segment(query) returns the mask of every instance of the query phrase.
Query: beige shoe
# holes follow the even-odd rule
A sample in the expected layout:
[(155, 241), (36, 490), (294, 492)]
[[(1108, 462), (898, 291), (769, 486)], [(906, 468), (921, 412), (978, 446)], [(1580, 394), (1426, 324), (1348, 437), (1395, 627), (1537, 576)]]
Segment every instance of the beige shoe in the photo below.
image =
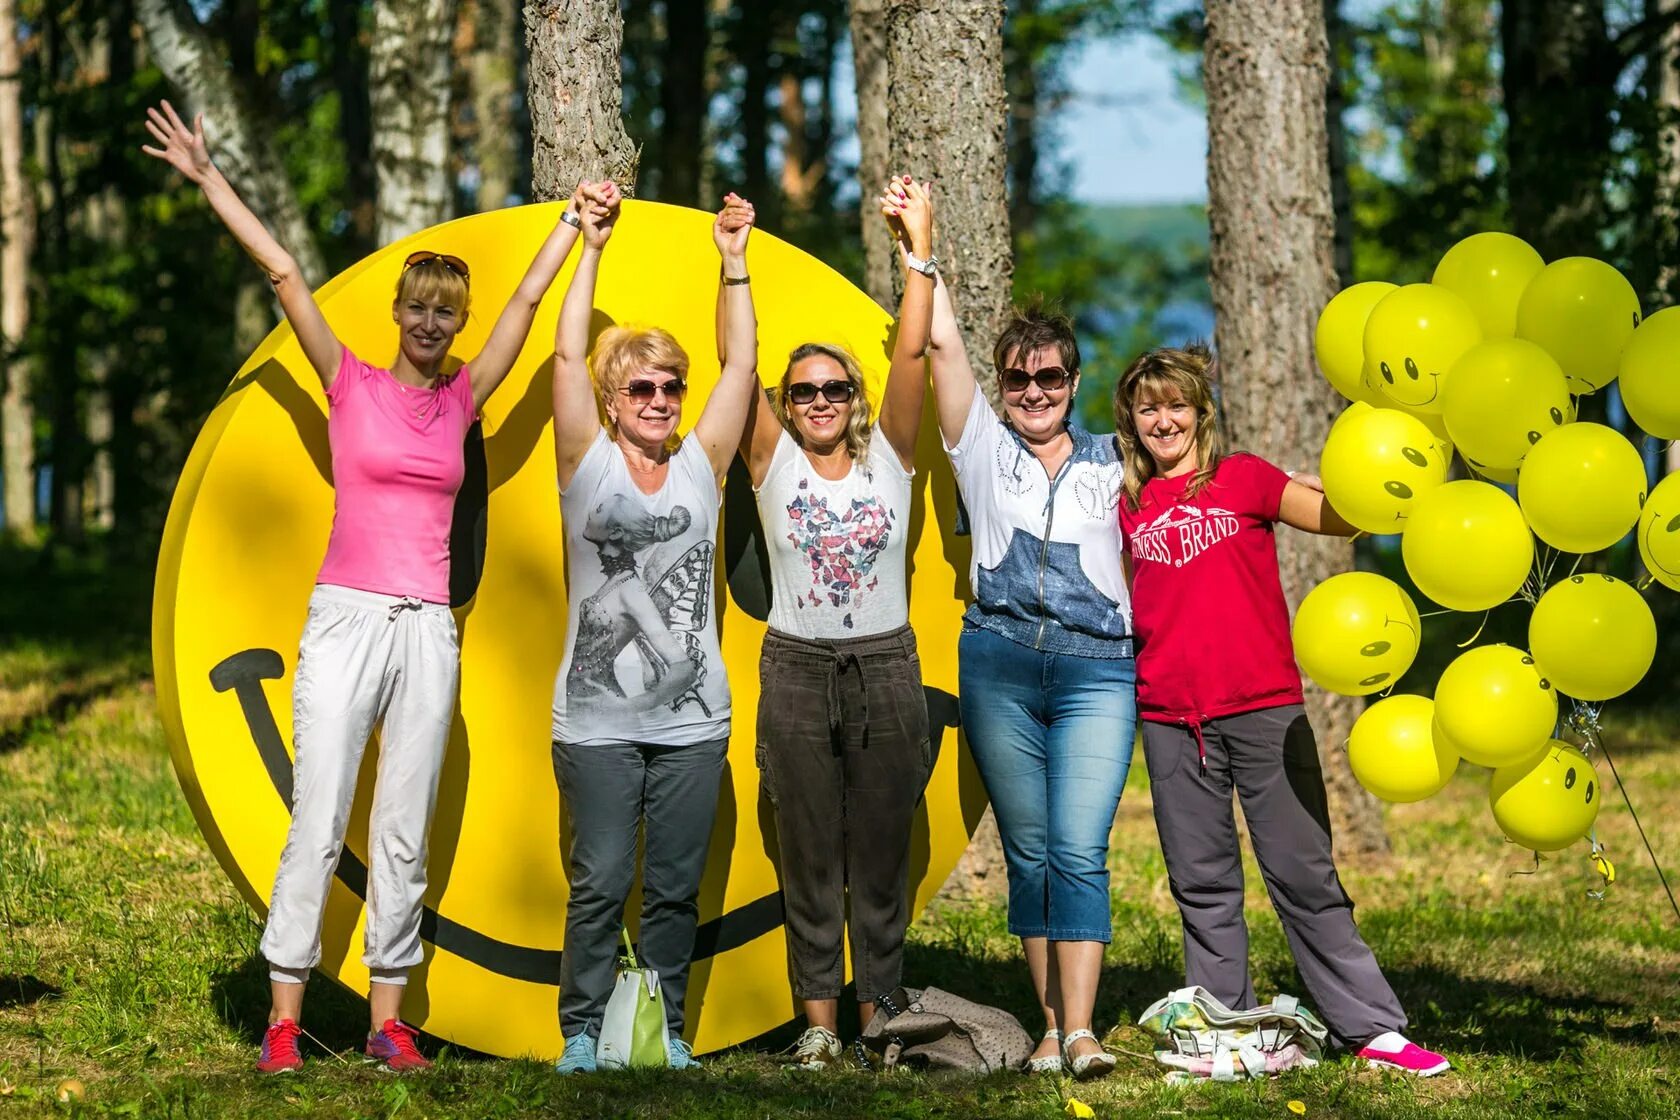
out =
[[(1071, 1032), (1063, 1038), (1064, 1052), (1070, 1054), (1067, 1058), (1068, 1065), (1076, 1079), (1083, 1080), (1098, 1078), (1104, 1076), (1113, 1070), (1117, 1064), (1115, 1057), (1101, 1047), (1101, 1043), (1090, 1030), (1082, 1029)], [(1095, 1052), (1072, 1056), (1068, 1049), (1070, 1044), (1081, 1039), (1089, 1039), (1099, 1046)]]
[(844, 1053), (840, 1040), (834, 1033), (820, 1026), (813, 1026), (804, 1031), (796, 1043), (795, 1064), (798, 1069), (812, 1072), (836, 1067), (841, 1063)]
[[(1030, 1058), (1026, 1071), (1037, 1074), (1060, 1074), (1065, 1072), (1066, 1065), (1059, 1046), (1057, 1054)], [(1052, 1028), (1046, 1031), (1043, 1037), (1043, 1041), (1055, 1041), (1059, 1044), (1062, 1040), (1061, 1031)]]

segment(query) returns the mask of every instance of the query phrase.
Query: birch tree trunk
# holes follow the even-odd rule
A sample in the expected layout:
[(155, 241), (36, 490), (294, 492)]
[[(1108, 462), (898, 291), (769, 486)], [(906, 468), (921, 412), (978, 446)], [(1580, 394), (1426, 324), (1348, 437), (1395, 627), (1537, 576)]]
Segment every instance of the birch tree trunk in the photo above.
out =
[(157, 65), (181, 93), (187, 117), (202, 110), (213, 160), (253, 211), (296, 260), (306, 282), (312, 287), (324, 282), (326, 269), (319, 248), (279, 156), (242, 102), (226, 69), (221, 63), (201, 26), (183, 0), (137, 0), (137, 15)]
[(20, 348), (29, 320), (29, 266), (34, 240), (34, 210), (24, 174), (17, 0), (0, 0), (0, 358), (5, 393), (0, 403), (0, 470), (4, 476), (5, 530), (22, 540), (32, 540), (36, 536), (34, 465), (34, 414), (29, 363)]
[(851, 0), (849, 16), (857, 106), (857, 134), (859, 142), (860, 231), (864, 252), (866, 293), (887, 309), (895, 307), (895, 281), (899, 270), (875, 200), (892, 171), (889, 167), (888, 113), (887, 0)]
[(369, 54), (369, 92), (372, 121), (371, 143), (377, 181), (376, 238), (382, 246), (448, 219), (452, 211), (449, 130), (451, 47), (455, 23), (455, 0), (376, 0)]
[[(1203, 65), (1209, 124), (1208, 179), (1211, 277), (1224, 413), (1233, 444), (1288, 467), (1304, 465), (1302, 457), (1322, 445), (1337, 406), (1334, 391), (1314, 371), (1313, 334), (1317, 316), (1336, 289), (1333, 212), (1326, 135), (1326, 84), (1329, 70), (1323, 0), (1207, 0)], [(1359, 702), (1325, 693), (1308, 683), (1307, 706), (1317, 736), (1339, 849), (1345, 854), (1386, 851), (1387, 841), (1378, 804), (1353, 779), (1343, 751)], [(1284, 533), (1278, 543), (1284, 589), (1292, 611), (1317, 581), (1352, 568), (1352, 545), (1336, 538)]]
[[(1677, 270), (1673, 253), (1680, 248), (1680, 24), (1672, 24), (1664, 30), (1649, 60), (1654, 79), (1648, 83), (1657, 122), (1657, 172), (1656, 201), (1658, 238), (1665, 262), (1656, 280), (1658, 304), (1664, 306), (1674, 303)], [(1680, 0), (1647, 0), (1646, 18), (1673, 17), (1680, 9)], [(1665, 452), (1664, 472), (1671, 473), (1680, 470), (1680, 441), (1671, 441)]]
[(477, 0), (475, 13), (475, 49), (471, 57), (472, 105), (477, 128), (476, 159), (479, 177), (477, 210), (486, 211), (506, 206), (516, 193), (515, 172), (517, 160), (514, 102), (518, 64), (518, 11), (514, 0)]
[(933, 179), (939, 222), (935, 246), (959, 313), (964, 341), (988, 399), (997, 406), (996, 378), (990, 375), (992, 345), (1011, 312), (1013, 261), (1007, 198), (1006, 115), (1002, 36), (1004, 0), (888, 0), (888, 147), (890, 168)]
[(625, 132), (622, 119), (621, 14), (617, 0), (528, 0), (523, 10), (529, 58), (528, 98), (533, 140), (533, 193), (537, 202), (569, 198), (580, 180), (612, 177), (628, 194), (633, 191), (640, 155)]

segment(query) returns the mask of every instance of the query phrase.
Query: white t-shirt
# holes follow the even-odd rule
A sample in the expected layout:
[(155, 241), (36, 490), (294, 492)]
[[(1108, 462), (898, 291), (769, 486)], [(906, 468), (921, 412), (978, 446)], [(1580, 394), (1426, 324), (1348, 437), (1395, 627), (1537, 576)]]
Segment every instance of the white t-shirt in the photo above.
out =
[(843, 479), (832, 481), (820, 477), (799, 445), (784, 429), (756, 497), (770, 560), (772, 600), (768, 623), (772, 629), (798, 637), (820, 639), (849, 638), (891, 632), (907, 623), (906, 544), (913, 478), (879, 430), (873, 431), (866, 456)]
[(700, 441), (688, 438), (670, 459), (665, 483), (651, 496), (636, 487), (618, 445), (602, 430), (585, 453), (569, 486), (561, 491), (568, 583), (568, 613), (565, 651), (554, 693), (552, 736), (569, 746), (638, 743), (686, 745), (728, 737), (731, 719), (730, 694), (717, 636), (714, 571), (721, 493)]

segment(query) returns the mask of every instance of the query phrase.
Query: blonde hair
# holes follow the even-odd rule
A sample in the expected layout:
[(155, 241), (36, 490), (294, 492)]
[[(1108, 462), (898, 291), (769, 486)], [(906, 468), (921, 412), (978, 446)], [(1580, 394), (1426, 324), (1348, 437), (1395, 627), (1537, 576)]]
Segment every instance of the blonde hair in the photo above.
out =
[(399, 276), (396, 288), (396, 302), (403, 303), (411, 300), (444, 304), (457, 309), (463, 324), (470, 307), (470, 289), (468, 280), (451, 269), (439, 258), (435, 257), (403, 270)]
[(867, 395), (863, 372), (856, 358), (844, 347), (821, 343), (804, 343), (790, 353), (785, 370), (771, 399), (772, 409), (786, 431), (803, 448), (803, 442), (788, 406), (787, 396), (795, 366), (812, 357), (827, 357), (840, 366), (853, 389), (850, 414), (844, 438), (849, 456), (856, 462), (866, 461), (873, 420), (873, 411)]
[(604, 417), (609, 427), (613, 427), (607, 405), (632, 376), (650, 369), (667, 372), (676, 377), (686, 379), (689, 366), (689, 357), (674, 337), (663, 328), (616, 325), (605, 329), (598, 337), (588, 362)]
[(1158, 348), (1136, 357), (1117, 382), (1113, 395), (1116, 429), (1124, 463), (1123, 489), (1130, 508), (1139, 509), (1141, 490), (1158, 473), (1153, 457), (1143, 448), (1133, 415), (1133, 405), (1140, 401), (1162, 403), (1182, 399), (1195, 410), (1197, 468), (1186, 489), (1186, 497), (1193, 496), (1210, 482), (1223, 454), (1212, 382), (1217, 373), (1217, 362), (1211, 350), (1203, 343), (1194, 343), (1182, 348)]

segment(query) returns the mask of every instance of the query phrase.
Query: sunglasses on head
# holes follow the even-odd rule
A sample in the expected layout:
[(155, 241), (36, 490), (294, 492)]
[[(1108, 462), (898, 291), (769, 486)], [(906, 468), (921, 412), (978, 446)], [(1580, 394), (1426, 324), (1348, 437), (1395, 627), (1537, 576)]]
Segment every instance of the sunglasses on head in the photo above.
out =
[(656, 394), (663, 393), (668, 400), (681, 401), (686, 393), (687, 386), (685, 381), (679, 377), (662, 382), (656, 382), (645, 379), (634, 379), (622, 386), (620, 391), (633, 400), (645, 402), (653, 399)]
[(830, 380), (819, 385), (811, 382), (796, 382), (788, 386), (787, 395), (790, 402), (797, 405), (810, 405), (820, 392), (824, 400), (832, 404), (844, 403), (851, 400), (855, 394), (855, 389), (851, 382), (846, 380)]
[(1068, 371), (1058, 366), (1045, 366), (1032, 373), (1020, 368), (1007, 368), (999, 370), (999, 382), (1004, 391), (1012, 393), (1024, 393), (1029, 385), (1035, 383), (1042, 391), (1049, 392), (1059, 390), (1069, 383), (1071, 376)]
[(457, 256), (426, 250), (420, 250), (409, 255), (405, 260), (404, 271), (435, 260), (441, 262), (444, 267), (464, 280), (469, 279), (469, 270), (467, 264)]

